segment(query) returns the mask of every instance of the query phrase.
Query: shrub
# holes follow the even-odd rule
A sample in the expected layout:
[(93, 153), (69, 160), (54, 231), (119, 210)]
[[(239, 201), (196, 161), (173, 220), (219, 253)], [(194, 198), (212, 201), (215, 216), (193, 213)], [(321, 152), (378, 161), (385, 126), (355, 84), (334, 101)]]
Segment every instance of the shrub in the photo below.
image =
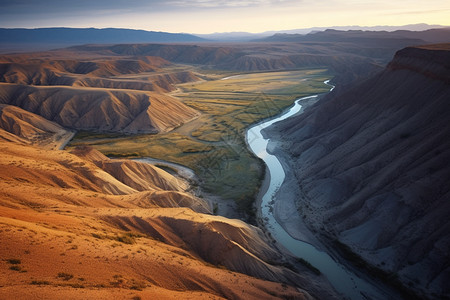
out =
[(9, 259), (6, 261), (10, 264), (15, 264), (13, 265), (21, 264), (21, 260), (19, 259)]
[(73, 278), (74, 276), (71, 274), (70, 274), (63, 272), (59, 272), (57, 277), (62, 279), (66, 281), (67, 281)]
[(49, 285), (50, 283), (49, 281), (39, 280), (34, 280), (29, 284), (36, 285)]

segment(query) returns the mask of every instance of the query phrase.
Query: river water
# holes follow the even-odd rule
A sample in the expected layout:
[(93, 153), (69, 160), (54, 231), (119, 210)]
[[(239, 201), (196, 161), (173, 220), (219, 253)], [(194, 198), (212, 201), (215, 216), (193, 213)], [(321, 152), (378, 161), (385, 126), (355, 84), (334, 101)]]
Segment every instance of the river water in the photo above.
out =
[[(246, 135), (247, 142), (251, 151), (265, 162), (270, 175), (270, 182), (267, 191), (262, 197), (261, 210), (263, 219), (267, 221), (266, 226), (275, 240), (281, 244), (295, 256), (304, 259), (320, 270), (337, 291), (342, 294), (345, 298), (354, 300), (365, 299), (388, 299), (389, 297), (376, 287), (367, 281), (360, 278), (325, 252), (318, 250), (311, 244), (292, 238), (276, 220), (270, 207), (269, 203), (273, 201), (281, 201), (276, 196), (278, 190), (283, 183), (285, 178), (285, 173), (281, 164), (277, 157), (268, 153), (267, 148), (269, 140), (263, 137), (261, 130), (268, 127), (276, 122), (286, 119), (300, 112), (302, 107), (300, 101), (310, 98), (318, 97), (318, 95), (296, 99), (294, 106), (287, 111), (274, 118), (249, 128)], [(330, 85), (328, 80), (323, 83)], [(330, 92), (334, 87), (332, 85)]]

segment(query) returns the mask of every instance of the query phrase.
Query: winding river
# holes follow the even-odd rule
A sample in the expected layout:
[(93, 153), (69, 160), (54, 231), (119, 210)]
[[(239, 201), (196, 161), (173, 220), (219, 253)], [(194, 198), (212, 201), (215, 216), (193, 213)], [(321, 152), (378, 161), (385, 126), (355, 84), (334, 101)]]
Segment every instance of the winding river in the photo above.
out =
[[(248, 129), (246, 139), (250, 149), (266, 163), (270, 176), (270, 182), (267, 191), (262, 197), (261, 210), (263, 219), (267, 220), (266, 226), (275, 240), (282, 245), (294, 255), (307, 261), (320, 270), (322, 274), (326, 276), (328, 280), (338, 292), (348, 299), (356, 300), (363, 299), (387, 299), (389, 297), (376, 287), (367, 281), (359, 277), (344, 266), (334, 260), (331, 256), (324, 252), (317, 249), (311, 244), (292, 238), (276, 220), (270, 207), (269, 203), (272, 201), (277, 201), (276, 196), (277, 191), (283, 183), (285, 178), (285, 173), (281, 164), (277, 157), (268, 153), (267, 148), (269, 140), (264, 138), (261, 132), (264, 128), (268, 127), (276, 122), (286, 119), (300, 112), (302, 107), (300, 101), (310, 98), (319, 97), (317, 95), (296, 99), (294, 106), (287, 111), (278, 116), (263, 123), (258, 124)], [(323, 82), (331, 86), (331, 91), (334, 87), (327, 81)]]

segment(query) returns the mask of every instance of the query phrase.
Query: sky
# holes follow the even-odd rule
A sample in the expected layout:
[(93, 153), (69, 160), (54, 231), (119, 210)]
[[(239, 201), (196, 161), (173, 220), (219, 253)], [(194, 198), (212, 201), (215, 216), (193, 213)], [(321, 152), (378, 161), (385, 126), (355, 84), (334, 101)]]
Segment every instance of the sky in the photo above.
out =
[(450, 26), (450, 0), (444, 0), (249, 0), (194, 0), (188, 1), (174, 0), (9, 0), (0, 0), (0, 27), (7, 28), (73, 27), (82, 28), (90, 27), (101, 28), (125, 28), (172, 32), (196, 33), (233, 32), (258, 32), (316, 27), (357, 25), (364, 26), (387, 25), (395, 26), (421, 23), (445, 25)]

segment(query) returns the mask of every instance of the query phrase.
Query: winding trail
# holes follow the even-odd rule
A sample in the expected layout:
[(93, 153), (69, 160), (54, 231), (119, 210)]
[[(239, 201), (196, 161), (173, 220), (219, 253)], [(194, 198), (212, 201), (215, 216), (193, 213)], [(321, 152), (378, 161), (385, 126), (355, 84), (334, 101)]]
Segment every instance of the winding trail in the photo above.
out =
[[(319, 96), (317, 95), (297, 99), (295, 103), (289, 110), (274, 118), (258, 124), (248, 129), (246, 136), (247, 143), (251, 151), (265, 162), (269, 174), (270, 181), (268, 185), (267, 190), (262, 196), (261, 207), (262, 218), (266, 221), (265, 225), (275, 240), (283, 246), (296, 257), (304, 259), (318, 269), (325, 275), (334, 288), (345, 297), (352, 300), (367, 299), (389, 299), (389, 296), (368, 281), (360, 278), (343, 265), (336, 261), (327, 253), (319, 250), (310, 244), (296, 239), (290, 236), (276, 220), (270, 204), (274, 201), (282, 201), (282, 199), (277, 199), (277, 192), (283, 183), (285, 178), (285, 172), (280, 162), (277, 157), (267, 152), (267, 147), (269, 140), (264, 138), (261, 132), (264, 129), (279, 121), (286, 119), (300, 112), (302, 107), (300, 101)], [(330, 92), (335, 87), (330, 85), (328, 80), (323, 83), (332, 86)]]

